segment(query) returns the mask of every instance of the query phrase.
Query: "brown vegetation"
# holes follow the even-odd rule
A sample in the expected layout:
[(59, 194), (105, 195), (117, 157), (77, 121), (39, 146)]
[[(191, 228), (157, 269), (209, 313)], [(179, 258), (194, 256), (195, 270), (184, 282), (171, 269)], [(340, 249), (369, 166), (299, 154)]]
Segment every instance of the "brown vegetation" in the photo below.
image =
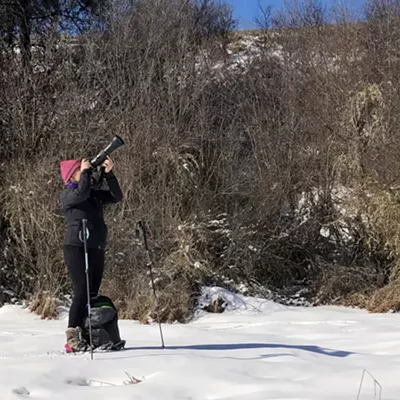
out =
[(58, 164), (62, 158), (81, 158), (96, 154), (117, 133), (127, 144), (115, 157), (116, 169), (125, 197), (122, 203), (106, 212), (110, 231), (103, 291), (113, 297), (123, 317), (147, 321), (156, 317), (144, 251), (135, 239), (135, 221), (144, 217), (150, 229), (150, 246), (154, 254), (162, 320), (188, 320), (201, 284), (221, 284), (233, 289), (243, 282), (253, 294), (261, 294), (263, 287), (289, 295), (306, 287), (309, 299), (318, 304), (351, 304), (381, 311), (398, 308), (400, 250), (398, 184), (400, 180), (400, 98), (400, 39), (400, 18), (398, 2), (370, 1), (365, 22), (354, 22), (343, 8), (326, 12), (314, 1), (306, 1), (307, 7), (290, 6), (277, 16), (264, 12), (260, 31), (230, 34), (233, 24), (228, 10), (212, 1), (141, 0), (128, 7), (123, 1), (113, 2), (113, 9), (103, 10), (100, 26), (70, 38), (51, 29), (36, 37), (29, 64), (5, 40), (0, 51), (0, 226), (0, 284), (22, 297), (35, 299), (34, 310), (51, 315), (56, 303), (45, 298), (59, 298), (70, 290), (62, 258), (63, 220), (58, 197), (62, 187)]

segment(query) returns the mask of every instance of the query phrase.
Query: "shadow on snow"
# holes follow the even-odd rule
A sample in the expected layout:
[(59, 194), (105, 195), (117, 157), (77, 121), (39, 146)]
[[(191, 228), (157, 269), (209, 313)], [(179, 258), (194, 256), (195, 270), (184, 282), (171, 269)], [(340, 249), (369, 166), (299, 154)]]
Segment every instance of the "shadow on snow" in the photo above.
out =
[[(267, 349), (284, 349), (301, 350), (333, 357), (345, 358), (355, 353), (346, 351), (329, 349), (313, 345), (292, 345), (268, 343), (236, 343), (234, 344), (202, 344), (196, 345), (174, 346), (166, 346), (165, 350), (199, 350), (203, 351), (207, 350), (216, 351), (227, 350), (225, 351), (234, 350)], [(125, 350), (160, 350), (160, 346), (145, 346), (141, 347), (126, 347)]]

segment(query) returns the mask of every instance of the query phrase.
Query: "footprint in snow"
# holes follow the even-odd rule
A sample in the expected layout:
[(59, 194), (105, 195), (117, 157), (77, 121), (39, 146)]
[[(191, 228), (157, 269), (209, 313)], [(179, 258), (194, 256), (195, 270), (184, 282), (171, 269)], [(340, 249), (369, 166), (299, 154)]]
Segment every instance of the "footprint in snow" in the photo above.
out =
[(12, 393), (22, 397), (26, 397), (30, 395), (30, 392), (24, 387), (20, 387), (15, 389), (14, 390), (13, 388)]
[(65, 382), (69, 385), (85, 387), (92, 386), (100, 387), (107, 386), (121, 386), (138, 384), (139, 383), (143, 381), (134, 377), (127, 373), (126, 374), (128, 378), (120, 383), (116, 383), (118, 384), (102, 381), (93, 380), (89, 380), (82, 378), (71, 378), (66, 380)]
[(91, 386), (89, 381), (83, 378), (73, 378), (65, 380), (66, 384), (76, 386)]
[(15, 331), (2, 331), (4, 332), (0, 332), (0, 336), (11, 336), (28, 337), (37, 336), (41, 334), (38, 332), (33, 332)]

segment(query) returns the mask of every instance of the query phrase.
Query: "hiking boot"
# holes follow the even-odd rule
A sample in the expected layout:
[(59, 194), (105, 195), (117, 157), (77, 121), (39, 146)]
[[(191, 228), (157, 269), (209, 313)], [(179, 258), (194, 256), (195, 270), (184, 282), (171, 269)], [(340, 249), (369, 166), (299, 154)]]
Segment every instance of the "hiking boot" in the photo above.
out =
[(88, 348), (87, 343), (83, 338), (81, 328), (77, 327), (75, 328), (68, 328), (66, 331), (66, 336), (67, 342), (65, 348), (66, 346), (67, 351), (77, 352), (84, 351)]

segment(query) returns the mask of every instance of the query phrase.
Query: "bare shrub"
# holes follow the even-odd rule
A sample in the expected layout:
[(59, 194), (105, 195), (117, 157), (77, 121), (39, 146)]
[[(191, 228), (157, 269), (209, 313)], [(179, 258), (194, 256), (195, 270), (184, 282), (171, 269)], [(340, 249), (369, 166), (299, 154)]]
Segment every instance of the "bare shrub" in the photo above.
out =
[(377, 275), (373, 268), (368, 268), (360, 266), (348, 267), (350, 266), (330, 265), (331, 266), (321, 265), (322, 273), (321, 278), (321, 284), (318, 289), (317, 298), (319, 304), (333, 304), (352, 305), (365, 307), (367, 300), (378, 287), (377, 280)]

